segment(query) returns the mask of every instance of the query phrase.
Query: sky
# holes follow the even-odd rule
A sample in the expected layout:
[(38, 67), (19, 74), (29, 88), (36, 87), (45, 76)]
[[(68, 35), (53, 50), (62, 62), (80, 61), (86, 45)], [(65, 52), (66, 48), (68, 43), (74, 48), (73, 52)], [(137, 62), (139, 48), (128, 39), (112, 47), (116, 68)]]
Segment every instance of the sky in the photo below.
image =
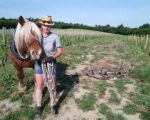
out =
[(40, 18), (44, 15), (48, 15), (52, 16), (53, 21), (59, 21), (69, 23), (77, 23), (91, 26), (98, 25), (105, 25), (110, 24), (111, 26), (115, 26), (115, 27), (121, 24), (132, 28), (137, 27), (145, 23), (150, 23), (150, 0), (1, 0), (0, 3), (0, 17), (11, 18), (17, 18), (21, 15), (27, 18), (31, 17), (36, 18)]

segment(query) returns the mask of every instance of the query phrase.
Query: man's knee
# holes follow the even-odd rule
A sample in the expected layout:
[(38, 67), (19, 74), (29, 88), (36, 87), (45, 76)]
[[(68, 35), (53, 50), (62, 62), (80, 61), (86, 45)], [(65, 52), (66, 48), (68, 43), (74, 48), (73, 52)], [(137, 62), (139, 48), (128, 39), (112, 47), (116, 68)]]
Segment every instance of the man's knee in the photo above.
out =
[(37, 89), (42, 89), (44, 84), (43, 79), (43, 74), (37, 74), (35, 75), (36, 85)]

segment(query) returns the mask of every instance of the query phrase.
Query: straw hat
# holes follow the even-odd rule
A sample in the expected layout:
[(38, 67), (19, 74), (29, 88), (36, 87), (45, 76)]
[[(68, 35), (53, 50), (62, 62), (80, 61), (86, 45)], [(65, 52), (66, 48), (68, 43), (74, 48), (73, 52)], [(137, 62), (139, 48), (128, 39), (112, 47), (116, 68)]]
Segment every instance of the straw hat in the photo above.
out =
[(51, 26), (55, 24), (52, 22), (52, 18), (53, 17), (49, 16), (46, 15), (42, 17), (40, 21), (41, 25), (44, 25)]

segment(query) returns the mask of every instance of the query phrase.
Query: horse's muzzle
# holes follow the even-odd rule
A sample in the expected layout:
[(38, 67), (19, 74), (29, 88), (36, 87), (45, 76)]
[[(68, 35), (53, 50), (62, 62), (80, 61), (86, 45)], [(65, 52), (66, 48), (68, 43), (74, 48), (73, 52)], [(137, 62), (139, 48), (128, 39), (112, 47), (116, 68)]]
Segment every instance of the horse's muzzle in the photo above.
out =
[(38, 53), (33, 50), (30, 51), (31, 59), (32, 60), (36, 60), (40, 59), (40, 58), (42, 51), (43, 50), (39, 50)]

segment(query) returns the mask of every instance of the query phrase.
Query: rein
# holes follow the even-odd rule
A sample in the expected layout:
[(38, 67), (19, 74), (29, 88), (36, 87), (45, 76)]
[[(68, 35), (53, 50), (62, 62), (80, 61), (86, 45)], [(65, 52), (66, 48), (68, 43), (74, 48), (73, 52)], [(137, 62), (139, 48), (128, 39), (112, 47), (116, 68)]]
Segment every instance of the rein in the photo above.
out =
[[(55, 84), (53, 76), (53, 71), (54, 63), (53, 62), (51, 63), (43, 63), (42, 61), (42, 66), (43, 74), (44, 84), (47, 86), (49, 93), (51, 89), (54, 88)], [(52, 84), (49, 83), (49, 79), (50, 81), (52, 78)], [(50, 88), (49, 86), (50, 84)]]

